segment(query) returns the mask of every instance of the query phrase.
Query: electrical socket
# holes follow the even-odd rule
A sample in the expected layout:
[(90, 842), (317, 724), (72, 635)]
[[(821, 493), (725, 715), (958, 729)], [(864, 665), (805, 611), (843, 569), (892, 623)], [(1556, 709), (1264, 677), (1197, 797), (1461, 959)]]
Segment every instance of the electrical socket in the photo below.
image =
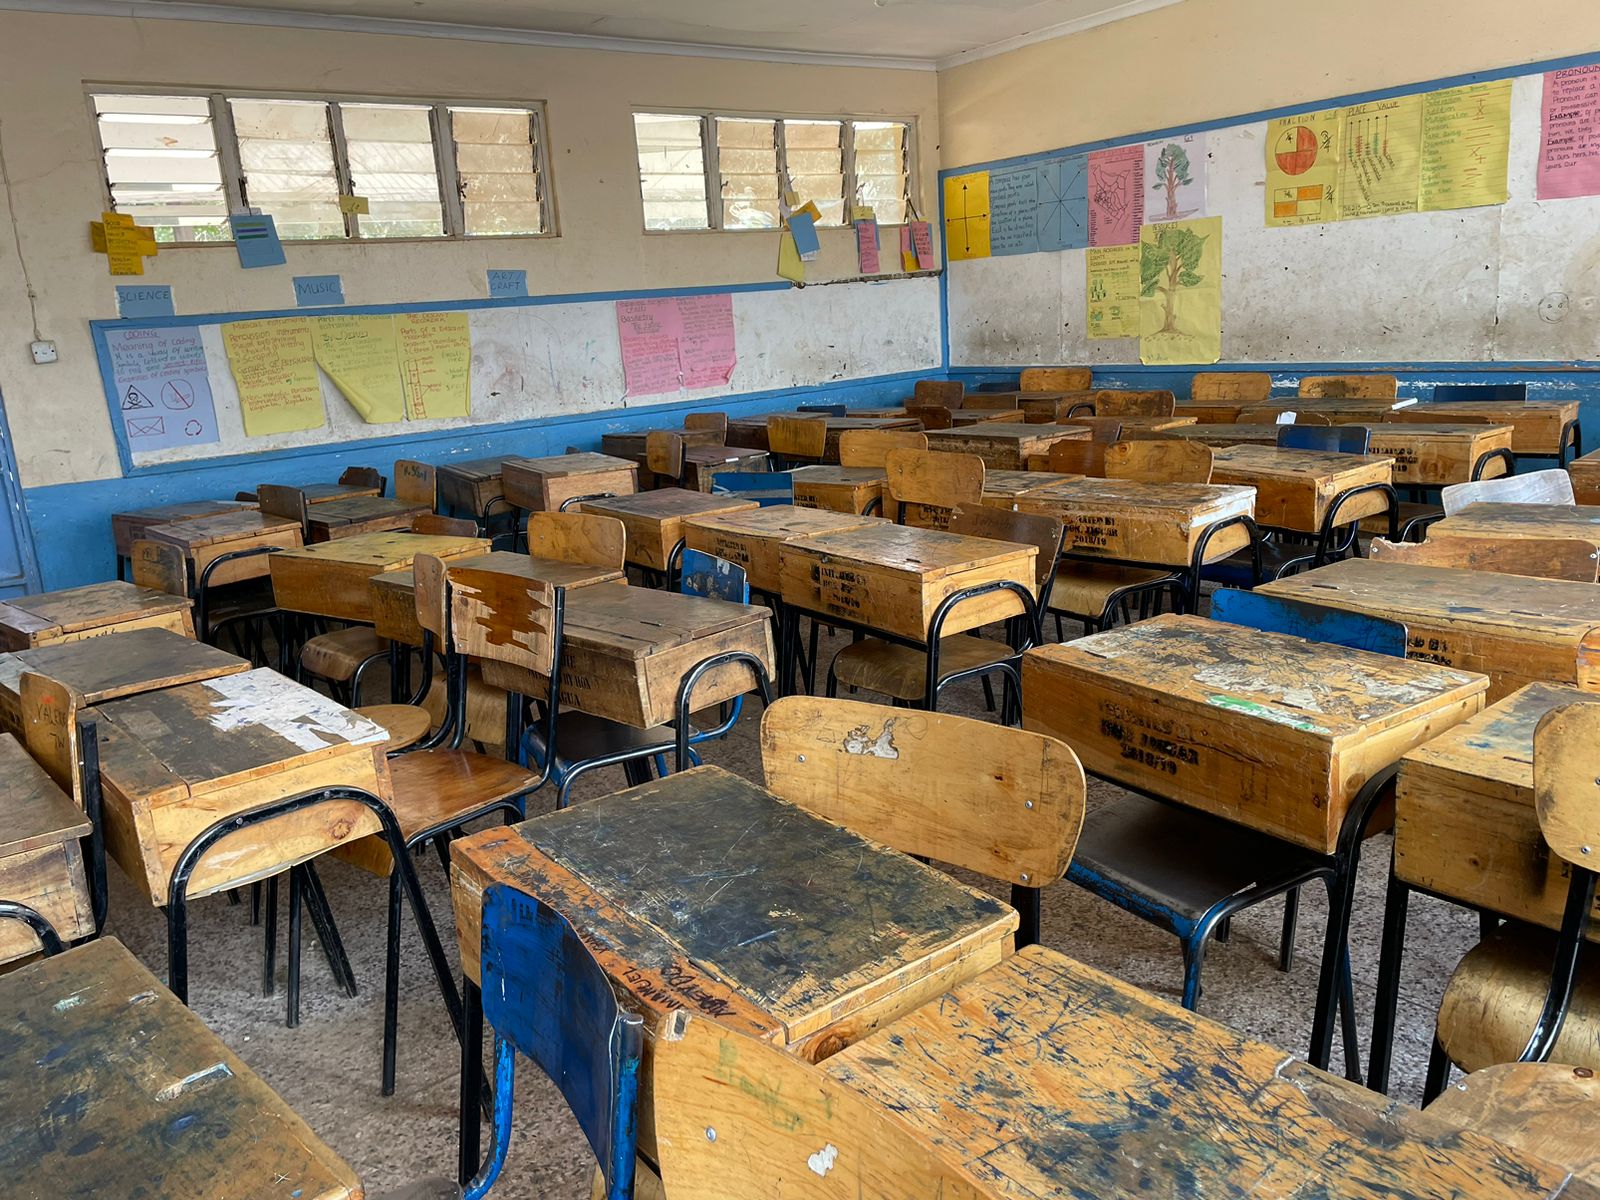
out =
[(36, 365), (43, 365), (55, 363), (58, 358), (56, 344), (51, 340), (40, 340), (32, 342), (30, 347), (33, 361)]

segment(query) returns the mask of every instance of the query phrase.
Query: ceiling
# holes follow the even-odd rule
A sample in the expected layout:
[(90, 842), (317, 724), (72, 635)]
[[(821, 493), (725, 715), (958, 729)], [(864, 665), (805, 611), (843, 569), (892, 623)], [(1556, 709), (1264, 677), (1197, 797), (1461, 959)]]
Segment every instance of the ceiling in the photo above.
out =
[(161, 8), (192, 18), (209, 8), (225, 19), (279, 23), (375, 27), (386, 22), (420, 23), (434, 27), (407, 31), (482, 37), (502, 30), (509, 39), (528, 40), (544, 35), (727, 48), (774, 56), (842, 56), (940, 63), (1077, 31), (1180, 0), (200, 0), (144, 0), (133, 5), (145, 15), (163, 15)]

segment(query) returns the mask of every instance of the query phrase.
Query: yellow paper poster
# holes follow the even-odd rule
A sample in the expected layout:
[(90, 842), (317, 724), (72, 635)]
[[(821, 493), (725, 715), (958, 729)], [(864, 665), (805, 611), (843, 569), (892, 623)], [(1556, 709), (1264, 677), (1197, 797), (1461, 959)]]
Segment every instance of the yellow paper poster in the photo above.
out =
[(1266, 166), (1266, 224), (1270, 226), (1293, 226), (1337, 220), (1341, 148), (1341, 110), (1335, 109), (1269, 120), (1265, 140)]
[(800, 256), (792, 233), (786, 228), (780, 231), (780, 241), (777, 273), (783, 278), (803, 285), (805, 276), (804, 263)]
[(370, 213), (370, 199), (364, 196), (352, 195), (340, 195), (338, 202), (340, 213), (347, 215), (364, 215)]
[(1141, 249), (1139, 245), (1092, 247), (1087, 250), (1087, 284), (1086, 288), (1087, 336), (1092, 339), (1138, 337), (1140, 330), (1140, 269)]
[(471, 343), (467, 312), (415, 312), (398, 314), (395, 319), (400, 355), (401, 377), (407, 417), (415, 420), (470, 416)]
[(392, 423), (404, 419), (404, 409), (399, 352), (393, 316), (349, 316), (318, 317), (311, 322), (316, 361), (366, 423)]
[(1221, 355), (1221, 217), (1143, 226), (1140, 243), (1140, 357), (1145, 364), (1204, 364), (1217, 362)]
[(981, 171), (948, 178), (944, 181), (945, 244), (949, 261), (990, 257), (990, 213), (989, 172)]
[(131, 221), (127, 224), (105, 222), (104, 229), (106, 252), (110, 274), (115, 276), (128, 275), (142, 275), (144, 271), (142, 240), (137, 227)]
[(309, 317), (232, 322), (222, 325), (222, 338), (239, 396), (245, 434), (253, 437), (312, 429), (325, 425), (326, 415), (316, 367)]
[(1411, 95), (1346, 107), (1343, 111), (1342, 154), (1338, 191), (1341, 219), (1355, 219), (1417, 212), (1420, 184), (1423, 96)]
[(104, 223), (99, 221), (93, 221), (89, 223), (91, 243), (91, 247), (94, 252), (104, 254), (107, 250), (106, 232)]
[(1510, 132), (1511, 83), (1509, 79), (1428, 93), (1423, 96), (1421, 161), (1420, 210), (1431, 211), (1501, 204), (1508, 198), (1507, 167)]

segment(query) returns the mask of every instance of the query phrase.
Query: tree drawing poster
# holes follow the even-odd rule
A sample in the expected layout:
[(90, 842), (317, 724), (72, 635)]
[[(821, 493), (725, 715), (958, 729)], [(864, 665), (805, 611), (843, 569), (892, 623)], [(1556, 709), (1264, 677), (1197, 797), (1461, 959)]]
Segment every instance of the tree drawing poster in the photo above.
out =
[(1339, 186), (1343, 110), (1336, 109), (1278, 118), (1268, 121), (1265, 140), (1266, 170), (1266, 224), (1270, 226), (1293, 226), (1333, 221), (1339, 218)]
[(1142, 143), (1093, 152), (1088, 157), (1089, 246), (1132, 245), (1139, 240), (1139, 231), (1144, 218), (1144, 177), (1145, 151)]
[(1221, 305), (1222, 223), (1220, 217), (1145, 225), (1139, 236), (1140, 297), (1139, 308), (1140, 358), (1144, 364), (1210, 364), (1221, 358)]
[(1206, 216), (1206, 184), (1208, 160), (1206, 136), (1200, 133), (1152, 141), (1144, 145), (1144, 176), (1146, 188), (1143, 220), (1147, 224)]

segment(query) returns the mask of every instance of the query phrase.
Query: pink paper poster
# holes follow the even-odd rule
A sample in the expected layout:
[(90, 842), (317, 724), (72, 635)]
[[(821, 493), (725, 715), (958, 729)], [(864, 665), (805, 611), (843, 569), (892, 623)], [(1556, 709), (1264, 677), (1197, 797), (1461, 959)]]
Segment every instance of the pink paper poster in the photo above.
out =
[(931, 222), (913, 220), (910, 224), (910, 233), (915, 252), (918, 268), (925, 270), (936, 270), (939, 264), (933, 248), (931, 233)]
[(1088, 174), (1089, 246), (1131, 245), (1138, 242), (1144, 207), (1144, 148), (1142, 143), (1093, 152), (1088, 157)]
[(1542, 106), (1542, 133), (1537, 172), (1537, 197), (1542, 200), (1600, 194), (1600, 64), (1545, 73)]
[(858, 246), (858, 261), (859, 269), (862, 274), (874, 274), (880, 271), (878, 226), (876, 220), (860, 220), (855, 224)]
[(626, 396), (668, 394), (684, 389), (700, 389), (727, 384), (736, 363), (731, 294), (725, 294), (618, 301), (616, 305)]

